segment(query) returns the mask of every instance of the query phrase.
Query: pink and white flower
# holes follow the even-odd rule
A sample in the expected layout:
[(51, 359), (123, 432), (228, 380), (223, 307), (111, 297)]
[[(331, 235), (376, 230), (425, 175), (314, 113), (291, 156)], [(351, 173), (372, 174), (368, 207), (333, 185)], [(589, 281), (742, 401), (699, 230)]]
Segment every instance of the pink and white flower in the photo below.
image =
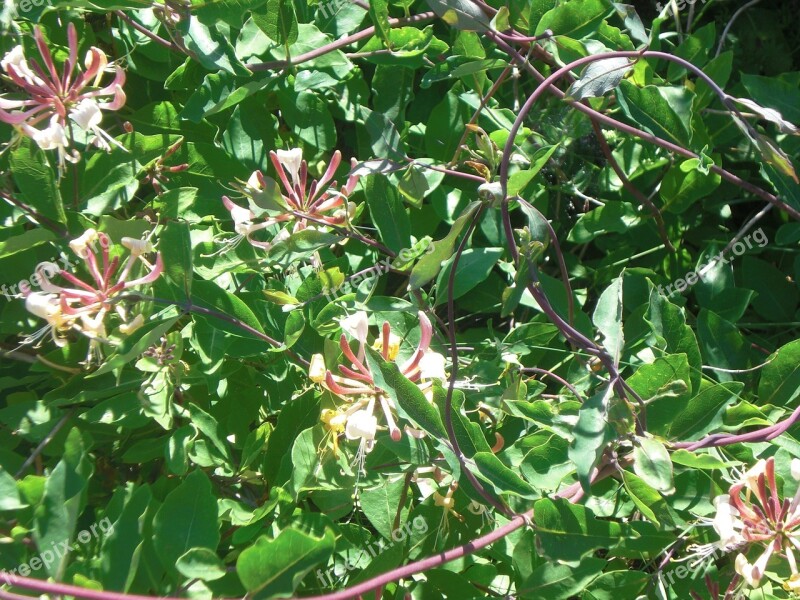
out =
[[(366, 312), (360, 311), (341, 320), (342, 332), (339, 345), (348, 363), (337, 366), (340, 376), (325, 368), (323, 355), (313, 355), (310, 365), (309, 378), (350, 404), (335, 410), (327, 409), (322, 413), (321, 420), (335, 437), (343, 432), (348, 440), (361, 440), (357, 461), (362, 471), (365, 454), (372, 449), (376, 433), (379, 427), (375, 409), (379, 405), (392, 440), (399, 441), (403, 435), (395, 416), (397, 408), (388, 393), (377, 385), (368, 363), (365, 359), (368, 333), (368, 318)], [(431, 350), (432, 325), (425, 313), (420, 311), (418, 315), (420, 323), (420, 340), (412, 355), (399, 366), (400, 372), (420, 389), (431, 401), (433, 380), (445, 378), (444, 370), (445, 360), (443, 356)], [(387, 361), (396, 361), (400, 350), (401, 338), (394, 334), (389, 323), (384, 322), (379, 335), (372, 346)], [(354, 353), (348, 340), (348, 334), (357, 342), (357, 348)], [(334, 437), (334, 451), (338, 450), (338, 442)]]
[[(76, 330), (92, 340), (87, 361), (91, 362), (92, 355), (99, 355), (99, 344), (107, 339), (106, 317), (114, 312), (120, 319), (119, 331), (124, 334), (131, 333), (145, 322), (140, 314), (131, 319), (124, 305), (114, 299), (121, 293), (131, 288), (152, 283), (159, 277), (163, 270), (161, 255), (157, 253), (153, 265), (144, 256), (155, 251), (150, 241), (122, 237), (121, 244), (131, 252), (121, 269), (119, 257), (110, 258), (110, 240), (106, 234), (90, 228), (69, 244), (73, 252), (83, 260), (93, 282), (87, 283), (72, 273), (62, 270), (57, 273), (73, 287), (63, 287), (52, 283), (43, 271), (39, 273), (42, 291), (30, 293), (26, 296), (25, 303), (27, 310), (36, 316), (47, 320), (47, 326), (25, 339), (23, 343), (39, 342), (44, 335), (50, 333), (53, 340), (59, 347), (66, 344), (65, 334), (70, 330)], [(139, 277), (131, 277), (137, 264), (143, 265), (147, 272)], [(94, 246), (99, 242), (101, 248), (99, 260)]]
[(85, 57), (83, 68), (78, 65), (78, 37), (74, 24), (67, 25), (68, 55), (61, 73), (57, 68), (40, 29), (36, 26), (33, 33), (41, 61), (26, 58), (22, 45), (16, 46), (5, 55), (0, 64), (8, 79), (21, 93), (14, 98), (6, 96), (0, 97), (0, 121), (13, 125), (20, 134), (31, 138), (44, 150), (58, 150), (60, 165), (65, 160), (77, 160), (77, 154), (67, 155), (69, 140), (66, 133), (73, 124), (91, 135), (92, 142), (100, 148), (110, 151), (110, 144), (121, 146), (108, 133), (101, 129), (102, 111), (117, 111), (125, 104), (126, 98), (123, 88), (126, 75), (120, 66), (113, 67), (114, 78), (111, 82), (101, 87), (101, 82), (108, 71), (108, 58), (103, 51), (95, 47), (90, 48)]
[[(262, 198), (272, 205), (265, 216), (258, 216), (250, 209), (238, 205), (225, 195), (222, 199), (224, 206), (231, 214), (237, 236), (228, 242), (227, 247), (237, 244), (244, 239), (257, 248), (268, 249), (276, 242), (289, 236), (288, 230), (280, 237), (269, 240), (259, 240), (254, 234), (271, 226), (293, 222), (292, 233), (309, 228), (332, 226), (345, 226), (355, 213), (355, 204), (348, 200), (359, 180), (357, 175), (349, 176), (346, 184), (340, 187), (333, 179), (342, 159), (341, 154), (337, 149), (320, 180), (308, 181), (308, 164), (302, 157), (302, 150), (297, 148), (289, 150), (270, 151), (270, 158), (276, 170), (282, 189), (278, 190), (276, 182), (259, 171), (253, 172), (245, 185), (241, 187), (242, 194), (257, 206), (263, 206)], [(350, 164), (355, 165), (355, 158)]]
[[(714, 503), (717, 511), (711, 523), (721, 540), (715, 546), (726, 551), (739, 550), (735, 560), (735, 570), (747, 587), (756, 588), (760, 586), (770, 560), (781, 556), (785, 558), (790, 570), (790, 576), (784, 583), (784, 589), (794, 591), (800, 589), (800, 572), (797, 565), (796, 552), (800, 550), (800, 487), (791, 499), (779, 497), (775, 472), (775, 459), (771, 457), (759, 461), (731, 485), (728, 494), (716, 498)], [(800, 460), (794, 459), (791, 464), (791, 474), (796, 481), (800, 481)], [(749, 557), (757, 554), (755, 560), (751, 564)]]

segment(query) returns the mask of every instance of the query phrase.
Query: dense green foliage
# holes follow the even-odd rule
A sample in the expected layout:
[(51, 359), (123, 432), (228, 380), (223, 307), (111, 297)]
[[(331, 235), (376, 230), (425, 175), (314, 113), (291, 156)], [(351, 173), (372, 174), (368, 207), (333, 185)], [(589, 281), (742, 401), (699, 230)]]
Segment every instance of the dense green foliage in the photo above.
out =
[(0, 74), (0, 451), (0, 582), (17, 593), (77, 594), (59, 584), (153, 596), (277, 598), (328, 594), (363, 584), (347, 597), (475, 598), (488, 596), (554, 600), (792, 598), (799, 591), (800, 510), (792, 500), (800, 482), (800, 184), (800, 40), (797, 1), (749, 3), (700, 0), (631, 6), (604, 0), (330, 0), (25, 1), (3, 5)]

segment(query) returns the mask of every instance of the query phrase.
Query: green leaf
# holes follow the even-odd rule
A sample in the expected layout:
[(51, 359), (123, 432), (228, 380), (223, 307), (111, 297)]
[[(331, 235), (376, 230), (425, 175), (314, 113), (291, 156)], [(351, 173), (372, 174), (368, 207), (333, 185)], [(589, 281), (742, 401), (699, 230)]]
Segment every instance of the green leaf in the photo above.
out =
[(767, 359), (767, 364), (761, 372), (761, 376), (758, 387), (758, 394), (760, 405), (793, 406), (800, 391), (800, 340), (795, 340), (780, 348)]
[(800, 293), (796, 284), (787, 280), (786, 273), (769, 262), (749, 256), (745, 256), (742, 263), (742, 279), (747, 282), (747, 286), (755, 291), (757, 295), (752, 301), (752, 307), (758, 315), (770, 322), (784, 322), (793, 320), (800, 298)]
[(465, 129), (465, 125), (469, 120), (471, 116), (454, 92), (448, 92), (442, 100), (432, 110), (425, 129), (425, 148), (426, 156), (436, 160), (445, 161), (450, 161), (458, 149), (458, 144)]
[(25, 203), (40, 214), (62, 224), (67, 222), (62, 199), (53, 169), (48, 165), (45, 153), (25, 137), (24, 141), (10, 156), (11, 173), (15, 182), (24, 196)]
[(150, 347), (156, 344), (160, 344), (161, 339), (177, 321), (179, 317), (153, 320), (144, 323), (142, 327), (127, 336), (114, 355), (110, 357), (95, 371), (86, 376), (87, 380), (95, 378), (120, 368), (137, 358)]
[(510, 197), (517, 196), (525, 187), (541, 170), (547, 163), (555, 151), (559, 148), (560, 144), (556, 144), (536, 150), (532, 158), (531, 165), (524, 170), (513, 173), (509, 178), (507, 190), (507, 195)]
[(637, 476), (658, 491), (667, 494), (674, 492), (672, 462), (668, 451), (662, 443), (652, 438), (644, 437), (636, 437), (634, 444), (634, 470)]
[(606, 0), (572, 0), (571, 2), (563, 3), (545, 13), (541, 18), (535, 30), (535, 35), (539, 36), (549, 29), (556, 35), (579, 39), (595, 31), (603, 21), (605, 17), (611, 14), (611, 4)]
[[(701, 309), (697, 321), (698, 340), (705, 359), (706, 364), (725, 369), (743, 369), (749, 367), (749, 349), (738, 327), (708, 309)], [(717, 374), (720, 379), (726, 381), (733, 379), (732, 375), (720, 370)]]
[(672, 520), (669, 513), (669, 509), (666, 503), (660, 494), (645, 481), (639, 477), (627, 471), (623, 470), (622, 477), (625, 488), (633, 502), (645, 517), (660, 527), (663, 522), (668, 525), (672, 525)]
[[(461, 256), (455, 274), (453, 290), (453, 298), (458, 298), (464, 295), (487, 279), (490, 273), (504, 252), (503, 248), (476, 248), (465, 250)], [(448, 298), (448, 285), (454, 257), (447, 261), (437, 277), (437, 291), (436, 304), (438, 305), (446, 302)]]
[(317, 565), (325, 564), (333, 552), (334, 544), (334, 535), (330, 529), (326, 529), (323, 537), (315, 537), (290, 526), (283, 529), (272, 541), (262, 534), (253, 545), (247, 548), (239, 555), (236, 565), (237, 574), (245, 587), (254, 598), (277, 598), (290, 597), (304, 577)]
[[(124, 506), (108, 532), (107, 530), (103, 541), (100, 568), (102, 575), (100, 580), (106, 589), (128, 591), (132, 584), (141, 560), (142, 545), (144, 541), (143, 526), (144, 518), (152, 499), (152, 494), (149, 485), (145, 484), (135, 488), (126, 499)], [(110, 517), (106, 516), (99, 524), (104, 531), (103, 525)]]
[(155, 516), (153, 523), (153, 540), (156, 553), (164, 568), (169, 572), (176, 572), (176, 564), (179, 558), (189, 550), (195, 548), (205, 548), (211, 551), (215, 551), (220, 540), (219, 527), (217, 517), (217, 503), (207, 476), (202, 471), (196, 470), (189, 474), (182, 483), (168, 494)]
[(392, 45), (390, 35), (391, 28), (389, 22), (388, 4), (387, 0), (371, 0), (369, 3), (369, 15), (375, 27), (375, 31), (378, 36), (383, 41), (384, 45), (387, 49), (391, 49)]
[(186, 474), (189, 465), (188, 454), (190, 449), (190, 445), (197, 436), (197, 434), (194, 427), (187, 424), (175, 430), (170, 437), (167, 445), (165, 448), (165, 459), (167, 468), (171, 473), (182, 476)]
[[(74, 538), (79, 517), (85, 507), (89, 481), (91, 477), (93, 469), (88, 457), (81, 434), (77, 428), (71, 428), (64, 444), (63, 456), (46, 480), (41, 504), (36, 507), (33, 522), (33, 537), (40, 552), (48, 551), (52, 552), (52, 548), (65, 542), (71, 542)], [(63, 577), (71, 553), (67, 551), (45, 566), (48, 575), (57, 581)]]
[(186, 405), (190, 416), (192, 424), (209, 440), (225, 459), (228, 463), (232, 462), (229, 446), (226, 442), (224, 435), (225, 431), (214, 417), (195, 404), (190, 402)]
[(297, 18), (295, 11), (294, 3), (289, 0), (267, 0), (265, 8), (252, 12), (252, 18), (258, 27), (272, 40), (280, 45), (293, 44), (297, 41), (299, 33)]
[(4, 258), (43, 244), (56, 239), (56, 236), (49, 230), (41, 228), (35, 228), (15, 236), (10, 237), (4, 240), (0, 241), (0, 258)]
[(688, 159), (678, 164), (671, 166), (664, 177), (659, 192), (664, 204), (662, 209), (677, 214), (681, 214), (697, 201), (709, 196), (721, 184), (721, 176), (714, 172), (703, 173), (699, 168), (700, 159)]
[(400, 415), (411, 420), (428, 433), (438, 439), (447, 439), (447, 434), (443, 424), (441, 416), (435, 407), (427, 399), (417, 386), (402, 375), (398, 366), (393, 362), (385, 361), (380, 353), (370, 347), (366, 347), (366, 357), (376, 385), (388, 393), (398, 409)]
[(723, 414), (726, 407), (731, 405), (737, 401), (744, 387), (743, 383), (734, 381), (730, 382), (715, 384), (703, 380), (698, 394), (687, 403), (686, 408), (677, 414), (668, 429), (668, 435), (670, 439), (679, 440), (691, 440), (700, 438), (721, 423)]
[(682, 87), (671, 87), (650, 85), (640, 88), (624, 79), (619, 86), (617, 97), (625, 114), (649, 132), (676, 144), (686, 147), (690, 145), (692, 134), (691, 128), (693, 93)]
[(538, 567), (519, 587), (517, 591), (520, 597), (531, 598), (539, 598), (551, 600), (568, 600), (579, 595), (602, 571), (608, 561), (602, 559), (590, 557), (585, 559), (576, 567), (564, 564), (546, 563)]
[(445, 261), (453, 254), (455, 244), (461, 232), (467, 224), (475, 215), (481, 205), (480, 201), (475, 201), (466, 207), (463, 212), (453, 224), (449, 233), (443, 239), (431, 243), (433, 249), (421, 258), (412, 270), (408, 287), (413, 290), (421, 288), (436, 277)]
[(620, 275), (602, 292), (596, 306), (593, 316), (593, 323), (603, 335), (603, 345), (608, 353), (612, 357), (614, 364), (618, 367), (624, 345), (624, 339), (622, 318), (623, 304), (623, 275)]
[(226, 573), (226, 569), (224, 564), (215, 553), (207, 548), (199, 547), (189, 549), (189, 550), (179, 557), (176, 563), (176, 567), (179, 573), (188, 579), (199, 579), (203, 581), (213, 581), (224, 577)]
[[(194, 283), (193, 289), (192, 304), (199, 307), (211, 309), (235, 318), (259, 332), (265, 333), (258, 319), (250, 308), (238, 297), (224, 290), (211, 281), (199, 280)], [(242, 328), (225, 320), (212, 315), (208, 315), (216, 327), (240, 337), (253, 337), (253, 335)]]
[(653, 289), (651, 290), (648, 314), (645, 318), (651, 331), (655, 337), (658, 345), (668, 353), (676, 354), (685, 353), (690, 370), (687, 381), (691, 383), (690, 389), (696, 391), (699, 387), (702, 376), (701, 368), (702, 360), (696, 337), (692, 329), (687, 323), (683, 310), (670, 302)]
[[(472, 458), (477, 452), (490, 452), (491, 449), (484, 436), (483, 431), (480, 425), (470, 420), (462, 409), (465, 399), (464, 391), (455, 389), (452, 394), (451, 403), (451, 410), (454, 417), (453, 426), (455, 437), (462, 452), (467, 458)], [(433, 389), (433, 402), (442, 415), (445, 411), (447, 391), (440, 382), (434, 380)]]
[(189, 227), (188, 223), (172, 221), (168, 223), (159, 237), (158, 250), (161, 254), (164, 265), (164, 273), (170, 282), (181, 290), (186, 298), (190, 297), (192, 284), (193, 270), (193, 264), (192, 245)]
[(617, 87), (627, 72), (633, 68), (633, 64), (626, 58), (609, 58), (590, 63), (584, 71), (579, 79), (572, 84), (567, 92), (567, 96), (577, 101), (589, 98), (602, 96)]
[(277, 87), (277, 80), (273, 76), (259, 77), (254, 75), (244, 83), (242, 79), (225, 72), (208, 73), (186, 102), (180, 116), (195, 123), (200, 123), (204, 117), (213, 115), (228, 109), (240, 103), (249, 97), (259, 92)]
[(457, 29), (471, 31), (483, 31), (489, 29), (490, 20), (484, 13), (479, 6), (468, 0), (425, 0), (432, 10), (449, 25)]
[(475, 454), (472, 459), (475, 463), (478, 469), (478, 476), (494, 486), (498, 493), (509, 493), (523, 498), (532, 499), (540, 495), (534, 488), (520, 477), (511, 469), (504, 464), (500, 460), (496, 455), (491, 452), (482, 451)]
[(269, 259), (273, 261), (287, 265), (296, 261), (303, 260), (323, 248), (329, 247), (342, 240), (341, 236), (325, 231), (308, 228), (292, 234), (286, 239), (274, 244), (269, 251)]
[(17, 484), (13, 476), (0, 466), (0, 511), (7, 511), (16, 510), (28, 506), (20, 500)]
[(761, 76), (742, 73), (741, 81), (750, 96), (761, 105), (771, 107), (777, 110), (787, 119), (795, 124), (800, 124), (800, 75), (793, 73), (783, 73), (772, 76)]
[(290, 348), (295, 344), (302, 334), (305, 328), (305, 318), (302, 311), (293, 311), (288, 315), (284, 331), (284, 343), (286, 348)]
[(711, 454), (690, 452), (684, 449), (678, 449), (671, 453), (671, 459), (673, 463), (689, 467), (693, 469), (712, 470), (716, 469), (723, 470), (738, 466), (742, 463), (735, 461), (723, 461)]
[(407, 490), (407, 484), (404, 476), (395, 477), (387, 479), (377, 486), (360, 490), (359, 496), (360, 505), (366, 517), (378, 533), (387, 539), (392, 539), (392, 534), (395, 529), (394, 524), (399, 512), (398, 526), (401, 527), (408, 519), (409, 509), (407, 505), (400, 506), (402, 496)]
[(608, 421), (609, 404), (613, 395), (613, 388), (609, 386), (604, 390), (600, 391), (585, 401), (580, 409), (577, 423), (573, 432), (574, 439), (569, 449), (569, 457), (576, 466), (577, 475), (583, 489), (588, 493), (590, 486), (589, 476), (600, 459), (607, 443), (613, 439), (613, 433)]
[(410, 234), (411, 226), (409, 217), (396, 189), (390, 185), (386, 177), (377, 175), (367, 177), (364, 186), (366, 198), (372, 219), (380, 234), (380, 239), (387, 247), (396, 252), (411, 246)]
[(337, 137), (335, 125), (329, 109), (325, 101), (312, 91), (303, 91), (298, 94), (283, 91), (278, 94), (282, 116), (295, 135), (301, 140), (320, 151), (327, 151), (332, 149), (336, 144)]
[(551, 560), (577, 564), (588, 554), (599, 548), (611, 548), (616, 545), (622, 536), (622, 529), (618, 523), (596, 519), (593, 513), (585, 507), (571, 504), (565, 500), (541, 499), (534, 504), (534, 518), (537, 550)]
[(606, 233), (624, 233), (639, 224), (641, 218), (631, 203), (613, 201), (582, 214), (571, 230), (567, 240), (578, 243), (587, 243)]
[(358, 106), (355, 111), (359, 122), (363, 123), (370, 141), (370, 146), (374, 156), (392, 160), (403, 161), (406, 155), (406, 147), (394, 123), (385, 115), (378, 111), (373, 111), (366, 107)]
[(252, 74), (243, 63), (237, 58), (233, 47), (229, 41), (227, 27), (223, 25), (208, 25), (201, 22), (199, 18), (193, 16), (190, 21), (188, 35), (184, 37), (187, 49), (194, 54), (203, 66), (210, 71), (217, 71), (221, 69), (238, 76), (248, 76)]

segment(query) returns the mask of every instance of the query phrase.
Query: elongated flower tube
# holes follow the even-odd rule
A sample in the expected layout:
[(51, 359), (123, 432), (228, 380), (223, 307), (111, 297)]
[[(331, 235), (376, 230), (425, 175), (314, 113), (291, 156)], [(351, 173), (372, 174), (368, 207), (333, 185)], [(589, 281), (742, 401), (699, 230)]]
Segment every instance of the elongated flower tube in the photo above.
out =
[[(137, 315), (131, 319), (122, 303), (113, 301), (117, 295), (128, 289), (152, 283), (160, 276), (163, 270), (161, 255), (157, 253), (153, 265), (144, 256), (155, 251), (150, 241), (123, 237), (120, 243), (131, 252), (121, 267), (119, 257), (110, 258), (110, 240), (106, 234), (89, 229), (69, 244), (73, 252), (83, 260), (92, 282), (88, 283), (67, 270), (59, 270), (58, 275), (73, 287), (62, 287), (51, 282), (44, 272), (38, 273), (42, 291), (30, 293), (26, 296), (26, 307), (29, 312), (47, 321), (48, 326), (25, 339), (23, 343), (36, 343), (49, 331), (57, 345), (62, 346), (66, 343), (64, 336), (71, 328), (92, 339), (87, 363), (91, 363), (92, 356), (99, 356), (99, 344), (107, 338), (106, 317), (113, 312), (120, 320), (119, 331), (124, 334), (130, 334), (144, 323), (143, 315)], [(147, 273), (138, 277), (132, 277), (137, 264), (143, 265)], [(100, 248), (99, 258), (95, 247), (99, 242)]]
[(68, 56), (60, 73), (39, 27), (35, 27), (33, 33), (41, 62), (27, 58), (21, 45), (15, 46), (0, 61), (0, 65), (10, 83), (20, 91), (14, 97), (0, 96), (0, 121), (13, 125), (20, 134), (31, 138), (44, 150), (58, 150), (60, 166), (66, 160), (77, 161), (77, 154), (68, 154), (69, 139), (65, 133), (75, 126), (90, 134), (91, 142), (108, 152), (112, 144), (121, 147), (108, 133), (101, 129), (102, 111), (117, 111), (124, 105), (127, 99), (123, 90), (126, 75), (120, 66), (113, 67), (114, 79), (101, 87), (101, 82), (108, 71), (108, 58), (103, 51), (95, 47), (90, 48), (85, 57), (83, 67), (78, 63), (78, 35), (73, 23), (67, 25)]
[[(366, 349), (368, 333), (368, 318), (366, 313), (360, 311), (340, 321), (344, 332), (340, 338), (340, 347), (347, 362), (338, 366), (339, 375), (326, 368), (321, 354), (312, 357), (309, 375), (312, 380), (345, 401), (346, 406), (334, 411), (324, 410), (321, 419), (333, 436), (343, 433), (350, 440), (361, 440), (357, 461), (363, 470), (364, 455), (372, 449), (376, 432), (380, 429), (375, 411), (379, 408), (392, 440), (399, 441), (402, 436), (402, 429), (397, 425), (396, 406), (386, 391), (377, 386), (366, 357)], [(425, 313), (420, 311), (418, 315), (420, 323), (420, 340), (412, 355), (399, 366), (400, 372), (417, 386), (431, 400), (433, 379), (444, 379), (445, 357), (429, 349), (432, 338), (432, 325)], [(372, 346), (387, 361), (396, 362), (400, 349), (401, 339), (393, 333), (389, 322), (384, 322), (379, 335)], [(357, 347), (355, 353), (348, 340), (348, 334), (356, 341)], [(338, 449), (338, 442), (334, 440), (334, 450)]]
[[(288, 236), (289, 230), (283, 230), (277, 239), (259, 240), (255, 233), (274, 225), (292, 222), (291, 232), (297, 232), (309, 228), (323, 228), (327, 225), (344, 227), (355, 212), (355, 204), (348, 200), (360, 178), (354, 175), (349, 176), (346, 184), (340, 187), (333, 178), (342, 160), (341, 153), (337, 150), (333, 155), (321, 179), (308, 182), (308, 164), (302, 157), (302, 149), (296, 148), (287, 151), (281, 150), (270, 152), (270, 158), (276, 170), (282, 189), (278, 190), (277, 183), (259, 171), (255, 171), (241, 188), (242, 194), (257, 206), (268, 206), (267, 215), (258, 217), (253, 211), (234, 203), (227, 195), (222, 198), (223, 204), (231, 214), (237, 236), (227, 243), (226, 248), (237, 244), (244, 239), (257, 248), (268, 249), (276, 242)], [(351, 164), (356, 165), (353, 158)]]
[[(735, 570), (742, 580), (743, 585), (755, 588), (760, 586), (770, 560), (780, 557), (786, 558), (791, 575), (783, 584), (787, 591), (800, 591), (800, 572), (797, 565), (796, 552), (800, 550), (800, 487), (792, 499), (781, 498), (777, 486), (774, 457), (764, 460), (760, 460), (731, 485), (728, 494), (716, 498), (714, 503), (718, 511), (711, 522), (720, 539), (718, 548), (725, 551), (740, 550), (735, 560)], [(794, 459), (791, 464), (791, 475), (796, 481), (800, 481), (800, 460)], [(757, 557), (751, 564), (749, 557)]]

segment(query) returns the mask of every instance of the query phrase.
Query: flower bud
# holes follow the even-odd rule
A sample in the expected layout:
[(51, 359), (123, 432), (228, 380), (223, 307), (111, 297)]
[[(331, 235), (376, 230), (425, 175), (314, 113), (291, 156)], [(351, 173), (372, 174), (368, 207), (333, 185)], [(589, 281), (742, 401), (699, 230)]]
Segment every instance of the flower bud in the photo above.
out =
[(316, 383), (321, 383), (325, 378), (326, 370), (323, 354), (314, 354), (311, 359), (309, 370), (309, 378)]
[(128, 335), (134, 332), (144, 325), (144, 318), (142, 314), (138, 314), (131, 322), (127, 324), (123, 324), (119, 326), (119, 330), (123, 335)]
[(131, 251), (132, 255), (137, 256), (141, 254), (152, 252), (154, 251), (154, 246), (150, 241), (127, 237), (123, 237), (120, 242), (123, 246)]
[(98, 233), (95, 229), (89, 228), (81, 236), (71, 241), (69, 245), (73, 252), (80, 257), (86, 257), (88, 246), (96, 241), (98, 237)]
[(302, 162), (302, 150), (299, 148), (294, 148), (289, 150), (277, 150), (276, 154), (279, 162), (283, 167), (289, 171), (292, 183), (299, 181), (299, 172)]

